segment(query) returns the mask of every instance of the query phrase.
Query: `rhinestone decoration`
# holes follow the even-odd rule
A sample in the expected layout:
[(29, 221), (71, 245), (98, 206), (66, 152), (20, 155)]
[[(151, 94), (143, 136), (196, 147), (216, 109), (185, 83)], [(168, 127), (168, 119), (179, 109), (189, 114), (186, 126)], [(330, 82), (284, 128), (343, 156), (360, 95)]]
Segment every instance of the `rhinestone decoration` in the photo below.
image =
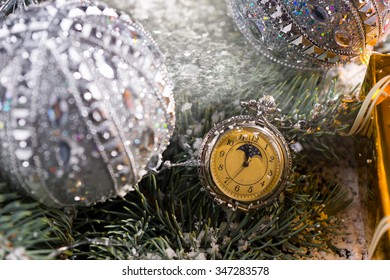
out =
[(326, 68), (345, 63), (358, 56), (369, 52), (385, 34), (389, 23), (390, 11), (388, 0), (297, 0), (293, 1), (281, 0), (227, 0), (239, 29), (252, 44), (264, 55), (272, 60), (289, 67), (305, 69)]
[(124, 196), (146, 173), (148, 168), (159, 162), (173, 132), (175, 120), (175, 106), (172, 91), (172, 84), (168, 77), (163, 58), (155, 42), (141, 24), (134, 21), (127, 15), (96, 1), (62, 1), (58, 0), (35, 6), (5, 19), (0, 28), (0, 163), (2, 172), (11, 182), (44, 204), (56, 207), (71, 205), (87, 206), (117, 195)]

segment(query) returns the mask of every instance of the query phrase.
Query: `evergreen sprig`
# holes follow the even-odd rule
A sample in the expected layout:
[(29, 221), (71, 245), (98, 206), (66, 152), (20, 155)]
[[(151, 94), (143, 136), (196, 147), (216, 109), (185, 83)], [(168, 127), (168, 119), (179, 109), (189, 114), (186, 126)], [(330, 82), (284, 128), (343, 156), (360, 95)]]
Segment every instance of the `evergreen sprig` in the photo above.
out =
[(71, 221), (68, 215), (62, 210), (49, 209), (16, 193), (8, 188), (5, 183), (0, 183), (0, 259), (40, 259), (60, 257), (55, 251), (60, 247), (73, 242)]
[[(142, 182), (136, 192), (129, 195), (123, 200), (116, 200), (97, 207), (81, 210), (74, 228), (76, 240), (90, 240), (89, 245), (74, 251), (73, 258), (122, 259), (286, 259), (308, 257), (313, 250), (338, 250), (331, 245), (331, 234), (337, 233), (341, 227), (341, 222), (333, 216), (351, 202), (342, 187), (335, 185), (323, 188), (319, 175), (312, 169), (309, 175), (299, 175), (296, 167), (294, 180), (281, 197), (270, 206), (255, 213), (234, 213), (217, 207), (202, 189), (193, 170), (181, 170), (165, 171), (164, 177), (159, 180), (153, 174)], [(168, 186), (162, 182), (166, 177), (170, 177)]]

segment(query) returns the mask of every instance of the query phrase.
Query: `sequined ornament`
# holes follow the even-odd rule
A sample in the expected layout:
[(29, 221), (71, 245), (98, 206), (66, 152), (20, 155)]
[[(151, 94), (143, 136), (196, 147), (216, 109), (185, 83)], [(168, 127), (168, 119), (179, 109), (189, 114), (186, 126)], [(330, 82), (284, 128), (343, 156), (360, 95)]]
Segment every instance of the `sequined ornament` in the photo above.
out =
[(14, 186), (18, 186), (33, 197), (49, 206), (62, 207), (68, 205), (90, 205), (114, 196), (126, 194), (147, 172), (148, 167), (157, 163), (168, 144), (175, 122), (172, 88), (160, 51), (148, 32), (142, 26), (127, 15), (96, 1), (57, 1), (31, 7), (15, 15), (10, 15), (0, 27), (0, 157), (1, 170)]
[(278, 0), (227, 0), (239, 29), (246, 37), (259, 51), (272, 60), (291, 67), (305, 69), (326, 68), (345, 63), (356, 57), (369, 53), (374, 45), (385, 35), (390, 19), (390, 5), (388, 0), (298, 0), (294, 1)]

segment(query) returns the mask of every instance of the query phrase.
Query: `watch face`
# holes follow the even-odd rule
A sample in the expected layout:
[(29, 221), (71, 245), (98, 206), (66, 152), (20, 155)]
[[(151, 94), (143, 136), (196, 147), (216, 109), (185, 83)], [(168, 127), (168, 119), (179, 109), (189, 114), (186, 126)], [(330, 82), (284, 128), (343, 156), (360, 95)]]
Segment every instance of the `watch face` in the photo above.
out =
[(266, 125), (263, 121), (250, 116), (240, 116), (221, 123), (214, 128), (206, 137), (201, 152), (201, 159), (205, 164), (200, 170), (203, 181), (210, 193), (219, 202), (224, 205), (243, 210), (257, 209), (270, 203), (284, 187), (290, 168), (290, 156), (287, 145), (282, 135), (272, 125)]

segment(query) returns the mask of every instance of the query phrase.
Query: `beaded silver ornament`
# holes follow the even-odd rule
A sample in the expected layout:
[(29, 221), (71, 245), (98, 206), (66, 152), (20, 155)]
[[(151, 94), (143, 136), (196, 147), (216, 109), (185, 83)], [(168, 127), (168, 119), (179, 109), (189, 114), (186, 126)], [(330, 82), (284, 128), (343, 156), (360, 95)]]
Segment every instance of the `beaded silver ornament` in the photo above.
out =
[(91, 205), (111, 197), (126, 194), (146, 174), (149, 167), (154, 167), (161, 159), (161, 154), (166, 148), (173, 132), (175, 120), (172, 87), (162, 56), (155, 42), (141, 24), (132, 20), (128, 15), (117, 11), (100, 2), (92, 1), (64, 1), (59, 0), (29, 7), (16, 15), (9, 15), (0, 26), (0, 163), (2, 172), (11, 182), (13, 186), (18, 186), (33, 197), (46, 205), (57, 207), (72, 205)]
[(326, 68), (345, 63), (356, 57), (371, 51), (373, 47), (384, 35), (390, 20), (390, 9), (388, 0), (298, 0), (294, 1), (276, 0), (227, 0), (239, 29), (258, 50), (270, 59), (286, 66), (303, 69)]

